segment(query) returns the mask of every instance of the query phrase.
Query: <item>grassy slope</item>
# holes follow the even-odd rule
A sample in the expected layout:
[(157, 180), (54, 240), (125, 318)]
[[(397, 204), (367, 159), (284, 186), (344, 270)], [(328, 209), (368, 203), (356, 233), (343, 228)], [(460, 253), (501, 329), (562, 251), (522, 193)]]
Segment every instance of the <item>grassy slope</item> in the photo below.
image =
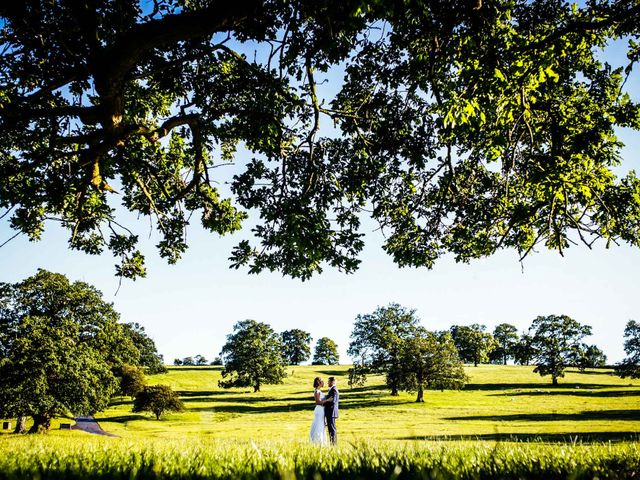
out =
[(294, 441), (306, 440), (312, 417), (312, 381), (315, 376), (337, 376), (341, 390), (341, 415), (338, 424), (341, 441), (439, 439), (505, 439), (559, 441), (599, 441), (638, 440), (640, 436), (640, 382), (620, 379), (603, 371), (569, 372), (558, 387), (551, 387), (549, 379), (532, 373), (532, 367), (486, 365), (466, 368), (471, 381), (464, 391), (428, 391), (423, 404), (414, 404), (414, 394), (403, 393), (398, 397), (391, 397), (383, 386), (383, 378), (371, 378), (366, 387), (350, 390), (347, 385), (347, 367), (290, 367), (284, 385), (265, 385), (260, 393), (239, 389), (225, 390), (218, 388), (219, 368), (172, 368), (168, 374), (150, 377), (149, 382), (168, 384), (180, 392), (187, 408), (184, 413), (168, 414), (160, 422), (148, 415), (131, 413), (131, 403), (128, 398), (118, 399), (110, 409), (96, 416), (104, 429), (130, 439), (158, 437), (163, 438), (207, 437), (220, 439)]

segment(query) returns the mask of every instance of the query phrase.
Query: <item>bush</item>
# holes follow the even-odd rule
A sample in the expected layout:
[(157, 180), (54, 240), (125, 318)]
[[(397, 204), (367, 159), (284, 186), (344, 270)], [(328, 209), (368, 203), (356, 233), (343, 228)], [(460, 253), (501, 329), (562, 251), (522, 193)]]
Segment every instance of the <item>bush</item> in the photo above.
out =
[(170, 386), (166, 385), (156, 385), (152, 386), (145, 386), (141, 391), (136, 394), (132, 412), (152, 412), (159, 421), (162, 414), (166, 412), (179, 412), (184, 410), (184, 406), (177, 393), (172, 390)]

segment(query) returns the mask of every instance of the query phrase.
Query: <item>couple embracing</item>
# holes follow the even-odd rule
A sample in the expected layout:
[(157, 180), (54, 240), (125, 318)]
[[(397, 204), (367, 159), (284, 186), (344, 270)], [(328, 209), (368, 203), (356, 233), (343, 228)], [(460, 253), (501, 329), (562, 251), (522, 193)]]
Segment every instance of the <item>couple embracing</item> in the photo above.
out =
[(328, 384), (329, 390), (325, 396), (322, 389), (325, 385), (321, 377), (316, 377), (313, 384), (314, 388), (315, 407), (313, 420), (310, 434), (311, 442), (323, 445), (327, 443), (325, 428), (325, 419), (331, 444), (335, 445), (337, 442), (336, 420), (338, 416), (339, 392), (336, 386), (336, 382), (334, 377), (328, 377)]

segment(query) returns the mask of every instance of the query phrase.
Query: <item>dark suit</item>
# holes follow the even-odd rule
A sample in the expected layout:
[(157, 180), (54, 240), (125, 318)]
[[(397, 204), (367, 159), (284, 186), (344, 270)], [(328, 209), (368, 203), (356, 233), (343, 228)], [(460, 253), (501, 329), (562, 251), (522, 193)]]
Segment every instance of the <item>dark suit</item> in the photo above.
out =
[(337, 437), (336, 420), (339, 415), (339, 392), (335, 385), (327, 392), (327, 397), (333, 397), (333, 400), (324, 404), (324, 411), (330, 439), (332, 444), (337, 444)]

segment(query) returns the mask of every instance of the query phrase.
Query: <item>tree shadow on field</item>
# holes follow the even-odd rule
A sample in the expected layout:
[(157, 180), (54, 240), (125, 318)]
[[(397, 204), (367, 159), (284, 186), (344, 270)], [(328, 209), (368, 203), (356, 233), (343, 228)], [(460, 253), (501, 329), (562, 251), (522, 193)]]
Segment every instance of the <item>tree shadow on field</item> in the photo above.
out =
[(344, 370), (328, 369), (322, 367), (324, 366), (315, 366), (321, 368), (315, 371), (318, 373), (327, 376), (333, 376), (340, 380), (340, 379), (348, 377), (348, 373)]
[(263, 405), (257, 406), (249, 404), (216, 405), (212, 406), (194, 407), (189, 408), (189, 411), (211, 411), (220, 413), (243, 414), (270, 413), (286, 413), (304, 411), (311, 411), (312, 409), (309, 403), (299, 403), (297, 404), (285, 404)]
[(115, 423), (125, 423), (129, 421), (142, 420), (148, 420), (151, 418), (141, 415), (137, 415), (131, 414), (133, 415), (126, 415), (110, 417), (94, 417), (95, 421), (101, 423), (108, 423), (106, 422)]
[(480, 384), (470, 383), (465, 385), (464, 391), (485, 391), (508, 390), (542, 389), (549, 390), (574, 389), (599, 389), (616, 387), (615, 385), (605, 384), (568, 383), (560, 383), (557, 385), (542, 383), (502, 383)]
[(193, 390), (181, 390), (175, 392), (181, 397), (207, 397), (222, 396), (237, 395), (241, 392), (236, 391), (222, 390), (205, 391)]
[(496, 415), (484, 415), (468, 416), (446, 417), (445, 420), (457, 420), (461, 421), (470, 420), (507, 421), (579, 421), (602, 420), (628, 420), (635, 421), (640, 420), (640, 410), (598, 410), (594, 411), (583, 411), (579, 413), (530, 413), (518, 414)]
[(576, 389), (571, 391), (561, 390), (538, 391), (512, 392), (508, 392), (490, 395), (492, 396), (543, 396), (547, 395), (560, 396), (599, 397), (600, 398), (611, 398), (635, 396), (640, 396), (640, 389), (634, 390), (617, 390), (595, 391), (581, 390)]
[(568, 373), (583, 375), (600, 375), (615, 376), (615, 372), (610, 369), (606, 370), (588, 370), (582, 371), (574, 369), (569, 369), (565, 371)]
[(221, 366), (170, 366), (166, 368), (170, 371), (220, 371), (224, 368)]
[(398, 437), (397, 440), (412, 441), (420, 440), (427, 441), (499, 441), (516, 442), (549, 443), (565, 444), (586, 443), (624, 442), (640, 440), (640, 432), (623, 431), (621, 432), (584, 432), (538, 433), (518, 433), (504, 434), (494, 433), (490, 434), (464, 435), (460, 435), (414, 436)]

